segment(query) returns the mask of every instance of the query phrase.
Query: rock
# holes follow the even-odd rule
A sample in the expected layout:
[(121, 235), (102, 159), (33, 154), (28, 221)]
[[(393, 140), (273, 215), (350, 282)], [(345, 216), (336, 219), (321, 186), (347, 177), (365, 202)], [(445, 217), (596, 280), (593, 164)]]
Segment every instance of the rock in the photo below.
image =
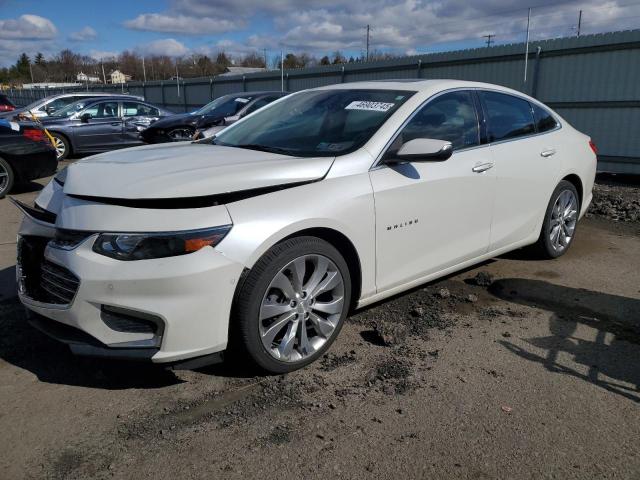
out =
[(474, 278), (468, 279), (467, 283), (483, 287), (487, 287), (491, 285), (493, 281), (493, 276), (489, 272), (485, 271), (479, 271)]
[(478, 296), (474, 294), (470, 294), (466, 296), (465, 299), (467, 302), (474, 303), (478, 301)]
[(420, 317), (424, 316), (425, 312), (423, 307), (417, 306), (410, 311), (410, 312), (412, 316), (416, 317)]
[(449, 298), (451, 295), (450, 291), (446, 288), (441, 288), (437, 293), (438, 296), (443, 299)]
[(408, 335), (408, 330), (406, 326), (398, 322), (388, 322), (383, 320), (377, 322), (375, 325), (375, 331), (378, 336), (384, 345), (389, 346), (397, 345), (403, 343), (406, 339)]

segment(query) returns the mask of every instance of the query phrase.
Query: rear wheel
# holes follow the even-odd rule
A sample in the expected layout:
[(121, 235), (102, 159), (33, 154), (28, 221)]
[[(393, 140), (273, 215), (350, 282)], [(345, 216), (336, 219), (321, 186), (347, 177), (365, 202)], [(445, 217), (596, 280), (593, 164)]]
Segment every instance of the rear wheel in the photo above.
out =
[(538, 254), (544, 258), (550, 259), (559, 257), (567, 251), (574, 239), (580, 208), (579, 196), (574, 185), (567, 181), (563, 180), (557, 186), (552, 195), (547, 208), (544, 221), (538, 241), (535, 246)]
[(3, 198), (13, 188), (15, 180), (15, 175), (10, 165), (4, 159), (0, 158), (0, 198)]
[(311, 363), (325, 352), (338, 335), (348, 312), (351, 292), (351, 281), (348, 268), (341, 254), (332, 246), (323, 240), (313, 237), (298, 237), (283, 242), (275, 246), (260, 259), (245, 279), (238, 297), (235, 319), (239, 330), (241, 347), (260, 368), (272, 373), (283, 373), (295, 370)]
[(57, 159), (60, 161), (66, 159), (70, 153), (70, 145), (68, 140), (63, 135), (55, 133), (51, 133), (53, 140), (53, 144), (56, 151)]

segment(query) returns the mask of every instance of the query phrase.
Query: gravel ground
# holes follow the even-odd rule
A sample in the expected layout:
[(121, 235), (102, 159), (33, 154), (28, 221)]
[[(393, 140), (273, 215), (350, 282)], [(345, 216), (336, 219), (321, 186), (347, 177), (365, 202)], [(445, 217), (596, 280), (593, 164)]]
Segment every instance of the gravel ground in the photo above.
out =
[[(241, 364), (215, 366), (195, 371), (171, 371), (152, 367), (72, 357), (67, 349), (30, 328), (14, 295), (13, 270), (18, 217), (5, 200), (0, 200), (0, 449), (0, 478), (264, 478), (266, 471), (282, 478), (625, 478), (640, 479), (640, 299), (640, 222), (615, 222), (597, 214), (580, 222), (576, 241), (567, 255), (555, 261), (533, 261), (518, 251), (354, 313), (329, 353), (309, 368), (283, 376), (257, 376)], [(612, 195), (633, 196), (634, 192), (614, 188)], [(17, 195), (25, 201), (34, 198), (34, 191)]]
[(610, 219), (615, 221), (634, 222), (640, 222), (640, 185), (627, 185), (611, 182), (608, 177), (603, 177), (600, 183), (596, 183), (593, 193), (594, 197), (587, 215), (594, 215)]

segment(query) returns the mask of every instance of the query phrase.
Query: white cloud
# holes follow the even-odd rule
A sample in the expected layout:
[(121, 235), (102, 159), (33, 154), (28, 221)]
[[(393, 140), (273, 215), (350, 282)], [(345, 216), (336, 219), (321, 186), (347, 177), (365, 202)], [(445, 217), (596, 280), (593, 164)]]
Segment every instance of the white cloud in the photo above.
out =
[(112, 51), (98, 50), (93, 49), (89, 51), (89, 56), (94, 59), (97, 60), (105, 60), (117, 57), (119, 53), (115, 51)]
[(192, 35), (209, 34), (226, 32), (240, 28), (243, 24), (243, 22), (221, 18), (197, 17), (192, 17), (181, 15), (169, 15), (154, 13), (142, 14), (131, 20), (125, 21), (124, 25), (129, 28), (137, 30), (151, 31)]
[(70, 33), (69, 38), (73, 41), (79, 42), (86, 41), (95, 40), (97, 37), (97, 32), (93, 28), (89, 26), (85, 26), (85, 27), (78, 31)]
[(54, 24), (48, 19), (37, 15), (25, 14), (16, 19), (0, 19), (0, 38), (4, 39), (25, 40), (37, 40), (52, 39), (56, 37), (58, 32)]
[(172, 38), (167, 38), (154, 41), (139, 46), (135, 49), (146, 55), (165, 55), (173, 57), (186, 55), (191, 51), (182, 43)]

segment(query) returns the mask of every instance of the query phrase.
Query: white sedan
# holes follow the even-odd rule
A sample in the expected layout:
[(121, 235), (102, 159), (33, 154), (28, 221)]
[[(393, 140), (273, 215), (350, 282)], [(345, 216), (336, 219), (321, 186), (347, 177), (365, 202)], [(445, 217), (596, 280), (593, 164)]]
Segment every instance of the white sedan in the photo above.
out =
[(589, 207), (596, 168), (596, 149), (592, 142), (545, 105), (516, 91), (494, 85), (451, 80), (398, 80), (334, 85), (295, 93), (251, 114), (212, 138), (193, 143), (152, 145), (93, 156), (72, 164), (44, 189), (32, 207), (16, 202), (26, 215), (20, 230), (18, 271), (19, 298), (32, 313), (30, 322), (81, 354), (140, 359), (193, 367), (215, 361), (231, 346), (266, 371), (287, 372), (311, 363), (325, 352), (337, 336), (349, 312), (508, 251), (531, 245), (539, 254), (551, 259), (565, 253), (574, 239), (577, 222)]

